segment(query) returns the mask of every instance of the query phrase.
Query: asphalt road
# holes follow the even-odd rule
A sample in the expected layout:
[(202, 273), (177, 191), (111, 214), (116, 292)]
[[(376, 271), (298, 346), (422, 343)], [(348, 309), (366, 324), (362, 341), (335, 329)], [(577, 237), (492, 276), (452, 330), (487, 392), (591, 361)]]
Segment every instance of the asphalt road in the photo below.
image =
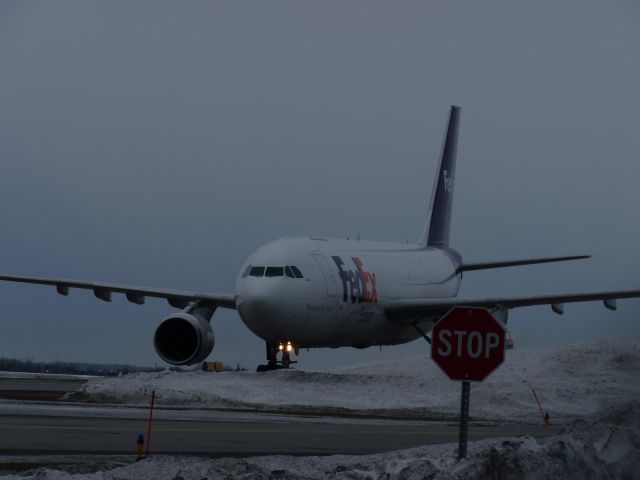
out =
[[(264, 454), (318, 455), (331, 454), (361, 454), (382, 452), (428, 444), (457, 442), (458, 428), (456, 424), (444, 422), (410, 422), (383, 420), (290, 417), (282, 415), (242, 414), (214, 411), (157, 410), (151, 437), (151, 452), (167, 454), (194, 454), (210, 456), (242, 456)], [(134, 452), (136, 436), (147, 429), (147, 411), (139, 409), (17, 404), (0, 404), (0, 454), (125, 454)], [(553, 433), (554, 429), (531, 425), (478, 425), (471, 423), (468, 440), (502, 436), (527, 435), (541, 436)]]
[[(240, 456), (270, 454), (312, 455), (339, 454), (367, 454), (408, 448), (426, 444), (457, 442), (458, 426), (455, 422), (439, 421), (412, 421), (323, 417), (306, 417), (275, 414), (229, 412), (214, 410), (194, 410), (158, 409), (154, 413), (151, 441), (151, 453), (217, 456)], [(82, 380), (28, 378), (0, 380), (0, 418), (0, 455), (99, 454), (133, 454), (138, 433), (147, 431), (148, 409), (81, 405), (70, 403), (48, 403), (28, 401), (15, 402), (15, 398), (42, 400), (42, 392), (48, 392), (58, 397), (81, 386)], [(517, 424), (479, 424), (471, 421), (469, 431), (469, 441), (493, 437), (526, 435), (543, 436), (555, 433), (554, 427), (545, 428), (541, 425)]]
[(86, 382), (86, 379), (80, 377), (76, 378), (51, 378), (46, 375), (35, 375), (22, 378), (8, 378), (0, 376), (0, 399), (29, 400), (40, 400), (44, 401), (56, 400), (63, 396), (65, 393), (77, 390)]

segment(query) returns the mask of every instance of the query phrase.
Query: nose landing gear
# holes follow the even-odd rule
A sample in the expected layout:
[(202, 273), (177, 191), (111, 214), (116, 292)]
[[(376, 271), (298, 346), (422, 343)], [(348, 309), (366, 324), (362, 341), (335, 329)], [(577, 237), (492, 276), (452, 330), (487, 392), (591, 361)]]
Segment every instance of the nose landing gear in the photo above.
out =
[[(267, 364), (259, 365), (256, 371), (261, 372), (278, 369), (289, 368), (291, 364), (297, 363), (297, 361), (291, 361), (291, 351), (298, 353), (298, 348), (293, 346), (293, 342), (289, 341), (273, 342), (266, 341)], [(278, 361), (278, 353), (281, 353), (282, 359)]]

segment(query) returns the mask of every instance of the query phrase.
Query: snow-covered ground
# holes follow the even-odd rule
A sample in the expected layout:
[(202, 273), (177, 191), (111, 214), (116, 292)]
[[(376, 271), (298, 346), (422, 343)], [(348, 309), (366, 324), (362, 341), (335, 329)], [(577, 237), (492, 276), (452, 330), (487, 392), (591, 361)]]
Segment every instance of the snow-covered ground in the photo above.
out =
[[(426, 354), (404, 359), (363, 364), (323, 371), (283, 370), (263, 373), (241, 372), (142, 373), (110, 378), (92, 378), (71, 398), (79, 401), (117, 403), (139, 405), (148, 404), (151, 390), (155, 391), (158, 406), (263, 410), (308, 413), (355, 413), (420, 418), (455, 416), (459, 410), (460, 382), (451, 382)], [(471, 416), (478, 418), (539, 422), (540, 414), (532, 393), (534, 387), (544, 409), (550, 413), (553, 422), (561, 423), (640, 398), (640, 341), (604, 342), (538, 349), (516, 349), (508, 351), (505, 363), (484, 382), (471, 385)]]
[[(74, 480), (129, 479), (147, 480), (232, 479), (449, 479), (536, 479), (559, 478), (582, 479), (640, 479), (640, 342), (606, 342), (531, 350), (516, 350), (509, 352), (505, 363), (482, 384), (472, 385), (471, 416), (512, 421), (540, 421), (539, 412), (531, 391), (534, 386), (554, 422), (564, 424), (560, 434), (539, 440), (528, 437), (493, 439), (470, 443), (468, 459), (456, 462), (456, 444), (425, 446), (408, 450), (361, 456), (296, 457), (280, 456), (241, 458), (152, 457), (137, 463), (123, 457), (71, 458), (0, 457), (1, 471), (8, 472), (12, 465), (23, 473), (5, 473), (2, 479)], [(278, 371), (258, 374), (249, 372), (133, 374), (116, 378), (92, 378), (72, 398), (82, 401), (120, 403), (139, 405), (147, 404), (151, 390), (155, 389), (159, 406), (171, 407), (306, 411), (326, 414), (332, 412), (392, 415), (407, 418), (456, 415), (459, 407), (460, 384), (450, 381), (425, 355), (399, 360), (364, 364), (323, 371)]]
[[(560, 434), (540, 441), (529, 437), (485, 440), (470, 444), (468, 458), (459, 462), (455, 460), (456, 444), (427, 446), (382, 454), (361, 456), (297, 457), (279, 456), (240, 458), (153, 457), (136, 463), (122, 458), (82, 459), (60, 459), (49, 461), (42, 459), (16, 458), (10, 461), (17, 463), (24, 462), (59, 465), (55, 467), (40, 467), (18, 474), (8, 474), (0, 477), (6, 480), (22, 480), (29, 478), (40, 480), (124, 480), (281, 479), (423, 479), (443, 480), (464, 479), (580, 479), (636, 479), (640, 477), (640, 402), (636, 401), (618, 405), (567, 425)], [(6, 468), (7, 459), (0, 459)]]

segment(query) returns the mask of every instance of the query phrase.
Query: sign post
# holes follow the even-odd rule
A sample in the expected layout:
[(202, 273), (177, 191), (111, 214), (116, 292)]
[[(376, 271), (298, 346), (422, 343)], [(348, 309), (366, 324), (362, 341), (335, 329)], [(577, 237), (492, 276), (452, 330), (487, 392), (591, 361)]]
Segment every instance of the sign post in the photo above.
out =
[(466, 458), (468, 433), (468, 423), (470, 399), (470, 382), (466, 381), (462, 382), (461, 394), (460, 423), (458, 449), (458, 459)]
[(436, 364), (453, 380), (462, 380), (460, 415), (460, 425), (458, 451), (458, 459), (465, 458), (467, 453), (468, 421), (470, 401), (470, 382), (483, 380), (504, 361), (505, 345), (505, 329), (501, 322), (495, 319), (487, 309), (474, 307), (453, 307), (433, 328), (431, 355)]

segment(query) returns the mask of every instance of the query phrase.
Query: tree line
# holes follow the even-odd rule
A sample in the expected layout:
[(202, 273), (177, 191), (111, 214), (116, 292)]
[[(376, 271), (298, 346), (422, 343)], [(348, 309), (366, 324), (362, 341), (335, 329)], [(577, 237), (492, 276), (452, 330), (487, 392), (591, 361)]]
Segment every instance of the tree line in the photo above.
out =
[(36, 373), (65, 374), (102, 376), (113, 376), (124, 374), (142, 372), (156, 372), (163, 371), (164, 367), (155, 366), (153, 367), (143, 367), (125, 364), (100, 364), (76, 362), (67, 362), (57, 361), (51, 362), (35, 361), (32, 359), (19, 359), (0, 357), (0, 371)]

